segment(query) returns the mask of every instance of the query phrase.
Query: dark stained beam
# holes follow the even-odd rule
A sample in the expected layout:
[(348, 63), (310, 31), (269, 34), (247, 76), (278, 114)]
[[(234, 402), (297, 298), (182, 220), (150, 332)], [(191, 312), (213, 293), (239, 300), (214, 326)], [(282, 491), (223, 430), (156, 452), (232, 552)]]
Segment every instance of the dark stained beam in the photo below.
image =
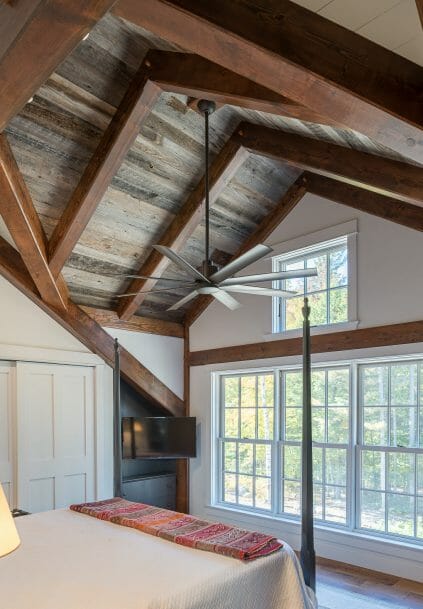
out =
[(322, 197), (328, 199), (393, 222), (419, 231), (423, 231), (423, 208), (418, 206), (407, 203), (394, 198), (388, 197), (341, 182), (315, 174), (307, 173), (305, 175), (307, 192), (309, 192)]
[(288, 0), (216, 0), (212, 3), (207, 0), (119, 0), (113, 10), (118, 15), (141, 26), (188, 51), (202, 56), (224, 67), (339, 123), (363, 133), (383, 145), (419, 162), (423, 159), (423, 118), (421, 108), (423, 69), (415, 64), (344, 28)]
[[(184, 513), (189, 513), (189, 477), (190, 459), (178, 459), (176, 462), (176, 511)], [(190, 345), (189, 328), (186, 324), (184, 327), (184, 403), (185, 405), (184, 416), (189, 416), (190, 412), (190, 370), (189, 359)]]
[(16, 0), (9, 3), (8, 7), (2, 6), (0, 13), (0, 133), (4, 129), (10, 119), (17, 114), (43, 83), (109, 9), (116, 0), (44, 0), (38, 1)]
[(52, 235), (49, 245), (49, 262), (53, 275), (58, 275), (84, 230), (121, 164), (126, 154), (138, 135), (141, 123), (150, 111), (160, 93), (160, 89), (149, 79), (149, 69), (144, 62), (131, 83), (121, 103), (103, 136)]
[[(69, 301), (67, 310), (59, 310), (46, 303), (38, 294), (34, 282), (26, 269), (22, 259), (18, 252), (4, 240), (0, 236), (0, 274), (16, 287), (20, 291), (90, 350), (104, 360), (108, 365), (113, 366), (114, 360), (114, 340), (108, 333), (79, 306)], [(164, 414), (178, 416), (183, 414), (185, 404), (177, 396), (125, 349), (121, 346), (121, 376)]]
[(57, 308), (67, 308), (67, 291), (60, 277), (57, 282), (49, 269), (47, 258), (47, 243), (43, 229), (32, 200), (5, 135), (0, 134), (0, 213), (21, 255), (23, 260), (43, 299), (50, 305)]
[(245, 123), (241, 123), (238, 131), (240, 143), (250, 151), (265, 156), (292, 164), (303, 169), (329, 177), (408, 202), (423, 206), (423, 169), (417, 166), (334, 144), (262, 126)]
[(423, 0), (416, 0), (416, 4), (419, 16), (419, 17), (423, 28)]
[[(203, 218), (204, 192), (204, 177), (192, 192), (176, 216), (167, 228), (159, 241), (159, 244), (169, 247), (176, 251), (180, 249), (195, 229), (200, 223)], [(210, 203), (216, 200), (224, 188), (232, 178), (248, 156), (248, 152), (244, 149), (231, 137), (222, 149), (210, 167)], [(154, 280), (133, 279), (127, 291), (136, 295), (123, 298), (118, 310), (119, 317), (124, 320), (128, 320), (136, 311), (146, 296), (145, 292), (152, 289), (157, 282)], [(160, 277), (168, 264), (169, 260), (154, 249), (139, 270), (138, 275)]]
[[(235, 254), (232, 259), (236, 258), (253, 247), (264, 242), (292, 210), (303, 197), (306, 191), (303, 179), (301, 175), (291, 187), (290, 187), (274, 210), (270, 211), (265, 217), (257, 228), (246, 240)], [(192, 325), (196, 319), (200, 316), (213, 301), (213, 297), (203, 295), (196, 298), (193, 304), (187, 312), (185, 318), (185, 323), (188, 327)]]
[(219, 105), (227, 104), (258, 111), (295, 118), (304, 121), (334, 126), (340, 126), (326, 117), (315, 112), (244, 77), (234, 73), (198, 55), (190, 54), (160, 51), (150, 51), (147, 56), (151, 66), (151, 78), (165, 91), (186, 95), (191, 98), (200, 99), (204, 98), (215, 101)]
[[(423, 342), (423, 321), (415, 321), (397, 324), (359, 329), (343, 332), (335, 332), (311, 336), (311, 353), (323, 353), (397, 345)], [(199, 366), (212, 364), (292, 356), (302, 355), (302, 338), (293, 338), (266, 342), (220, 348), (208, 350), (191, 352), (189, 361), (191, 366)]]
[(184, 338), (184, 326), (176, 322), (154, 318), (134, 315), (127, 321), (120, 319), (115, 311), (84, 306), (80, 307), (94, 320), (103, 327), (114, 328), (137, 332), (154, 334), (180, 338)]

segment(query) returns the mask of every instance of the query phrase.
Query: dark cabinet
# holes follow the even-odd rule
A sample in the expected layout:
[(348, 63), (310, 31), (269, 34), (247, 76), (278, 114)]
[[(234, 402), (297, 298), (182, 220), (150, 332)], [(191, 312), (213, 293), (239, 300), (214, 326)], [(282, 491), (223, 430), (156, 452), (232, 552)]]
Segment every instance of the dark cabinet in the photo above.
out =
[(137, 476), (132, 476), (123, 480), (123, 497), (128, 500), (147, 504), (174, 510), (176, 506), (176, 477), (175, 473), (167, 473), (165, 474), (157, 474)]

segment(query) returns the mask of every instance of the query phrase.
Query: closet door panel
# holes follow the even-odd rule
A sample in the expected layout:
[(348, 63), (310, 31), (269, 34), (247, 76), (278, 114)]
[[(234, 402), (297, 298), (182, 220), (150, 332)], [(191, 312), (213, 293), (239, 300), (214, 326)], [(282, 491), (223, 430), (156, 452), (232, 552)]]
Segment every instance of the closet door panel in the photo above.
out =
[(10, 506), (15, 508), (14, 495), (14, 432), (13, 409), (13, 397), (12, 393), (14, 370), (11, 364), (4, 362), (0, 362), (0, 480)]

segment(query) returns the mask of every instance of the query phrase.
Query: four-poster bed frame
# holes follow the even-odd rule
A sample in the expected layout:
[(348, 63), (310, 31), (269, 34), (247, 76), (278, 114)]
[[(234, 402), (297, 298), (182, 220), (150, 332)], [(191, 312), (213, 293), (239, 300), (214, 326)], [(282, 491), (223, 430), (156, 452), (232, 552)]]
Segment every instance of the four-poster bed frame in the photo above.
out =
[[(310, 309), (307, 298), (305, 297), (303, 311), (303, 418), (302, 441), (302, 491), (301, 514), (301, 542), (300, 561), (306, 585), (315, 590), (315, 558), (313, 520), (312, 437), (311, 384), (310, 313)], [(115, 338), (115, 357), (113, 390), (114, 396), (114, 496), (122, 496), (122, 447), (121, 424), (120, 385), (120, 357), (118, 340)]]

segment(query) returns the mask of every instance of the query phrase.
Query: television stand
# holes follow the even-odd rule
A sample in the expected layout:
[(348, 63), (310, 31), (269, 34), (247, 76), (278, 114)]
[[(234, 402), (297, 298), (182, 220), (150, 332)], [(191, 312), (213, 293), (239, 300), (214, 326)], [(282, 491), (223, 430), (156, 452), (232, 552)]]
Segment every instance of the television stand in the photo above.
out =
[(176, 473), (162, 472), (164, 473), (148, 474), (129, 476), (123, 479), (122, 483), (123, 497), (128, 500), (147, 504), (174, 510), (176, 509)]

